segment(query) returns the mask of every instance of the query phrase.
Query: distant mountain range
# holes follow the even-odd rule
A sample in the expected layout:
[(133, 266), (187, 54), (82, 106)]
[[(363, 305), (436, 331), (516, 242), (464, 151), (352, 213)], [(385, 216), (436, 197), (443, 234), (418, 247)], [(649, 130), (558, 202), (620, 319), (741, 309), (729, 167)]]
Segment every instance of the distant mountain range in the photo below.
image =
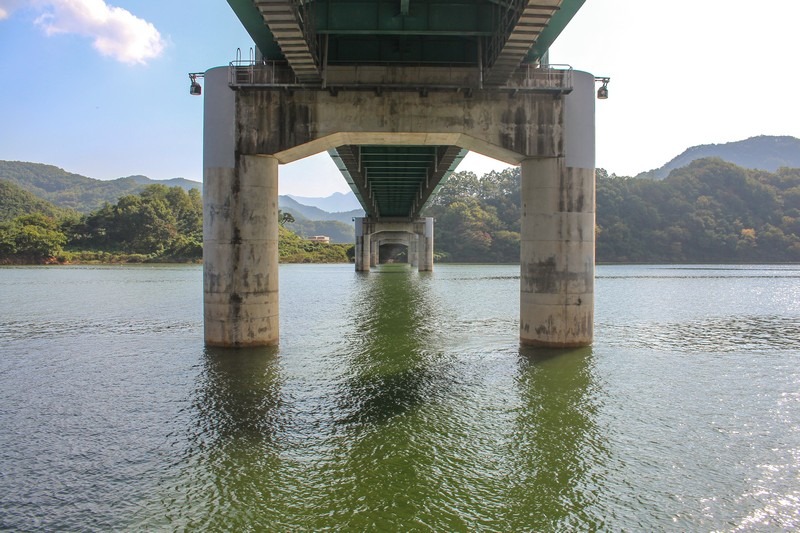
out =
[(99, 180), (72, 173), (51, 165), (14, 161), (0, 161), (0, 178), (16, 185), (40, 198), (48, 201), (58, 207), (76, 210), (83, 213), (88, 213), (101, 207), (106, 202), (114, 204), (122, 196), (138, 193), (148, 185), (157, 183), (172, 187), (178, 186), (188, 190), (194, 188), (202, 190), (202, 183), (180, 178), (165, 180), (153, 180), (144, 176), (137, 175), (110, 180)]
[[(317, 235), (324, 235), (330, 237), (332, 243), (353, 243), (355, 236), (352, 218), (364, 216), (364, 212), (361, 208), (349, 211), (331, 213), (314, 206), (301, 204), (290, 195), (280, 195), (279, 200), (279, 207), (282, 211), (290, 213), (295, 218), (295, 222), (287, 224), (287, 228), (305, 237)], [(328, 200), (325, 198), (306, 198), (307, 200)]]
[(779, 167), (800, 168), (800, 139), (788, 136), (769, 136), (763, 135), (750, 138), (740, 141), (718, 144), (699, 145), (689, 148), (660, 168), (641, 173), (635, 177), (660, 180), (666, 178), (671, 171), (688, 165), (695, 160), (710, 157), (716, 157), (745, 168), (764, 170), (774, 173)]
[[(279, 198), (279, 208), (284, 211), (289, 212), (295, 217), (300, 216), (309, 220), (317, 221), (328, 220), (333, 220), (346, 223), (352, 223), (352, 218), (357, 217), (363, 217), (364, 213), (363, 209), (359, 208), (348, 211), (330, 212), (308, 204), (302, 204), (289, 195), (281, 195)], [(325, 200), (325, 198), (307, 198), (307, 200)]]
[(336, 192), (331, 195), (323, 198), (317, 197), (306, 197), (294, 195), (286, 195), (290, 198), (294, 200), (298, 203), (306, 206), (310, 206), (318, 208), (329, 213), (348, 212), (362, 209), (360, 203), (352, 192), (342, 193)]

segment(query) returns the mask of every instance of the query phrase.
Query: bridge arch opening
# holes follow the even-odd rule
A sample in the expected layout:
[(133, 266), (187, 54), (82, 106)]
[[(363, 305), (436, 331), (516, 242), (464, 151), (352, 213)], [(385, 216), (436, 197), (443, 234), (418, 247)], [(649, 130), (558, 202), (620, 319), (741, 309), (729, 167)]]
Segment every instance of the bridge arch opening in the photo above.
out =
[(407, 244), (395, 242), (385, 242), (380, 244), (379, 251), (378, 264), (409, 263), (409, 259), (408, 255), (409, 245)]
[(487, 90), (468, 95), (440, 90), (423, 96), (415, 92), (389, 91), (379, 94), (361, 90), (329, 91), (299, 88), (290, 91), (249, 89), (231, 90), (226, 70), (206, 72), (204, 136), (204, 277), (206, 341), (209, 345), (236, 346), (275, 344), (278, 339), (278, 259), (277, 186), (279, 166), (322, 151), (339, 155), (337, 164), (364, 207), (367, 216), (356, 219), (356, 269), (370, 270), (373, 239), (383, 231), (400, 231), (416, 235), (420, 271), (433, 269), (433, 219), (419, 215), (442, 181), (468, 149), (510, 164), (521, 164), (520, 340), (526, 344), (563, 347), (588, 345), (592, 339), (594, 258), (594, 76), (575, 72), (575, 86), (569, 95)]

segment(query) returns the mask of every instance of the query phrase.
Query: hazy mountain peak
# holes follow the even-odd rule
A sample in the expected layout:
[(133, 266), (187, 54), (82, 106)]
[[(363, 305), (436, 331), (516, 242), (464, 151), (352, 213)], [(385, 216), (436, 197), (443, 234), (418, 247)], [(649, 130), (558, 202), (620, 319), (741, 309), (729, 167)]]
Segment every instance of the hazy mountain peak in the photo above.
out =
[(650, 171), (641, 173), (637, 177), (656, 179), (665, 179), (672, 170), (684, 167), (697, 159), (712, 157), (717, 157), (723, 160), (745, 168), (764, 170), (774, 173), (779, 167), (800, 168), (800, 139), (789, 136), (775, 136), (761, 135), (743, 140), (728, 143), (699, 145), (688, 148), (682, 153), (661, 167)]
[(326, 197), (307, 197), (289, 194), (288, 197), (303, 205), (307, 206), (316, 207), (329, 213), (346, 212), (362, 208), (355, 196), (352, 192), (342, 193), (338, 191)]

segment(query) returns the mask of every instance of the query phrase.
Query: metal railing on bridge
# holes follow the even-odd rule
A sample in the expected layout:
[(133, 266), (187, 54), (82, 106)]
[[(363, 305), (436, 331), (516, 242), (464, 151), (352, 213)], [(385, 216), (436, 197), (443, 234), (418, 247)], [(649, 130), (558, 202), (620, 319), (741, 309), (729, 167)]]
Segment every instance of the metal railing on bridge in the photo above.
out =
[[(234, 89), (288, 90), (297, 89), (327, 89), (333, 94), (340, 90), (415, 91), (424, 94), (435, 91), (461, 91), (470, 96), (474, 90), (483, 89), (481, 72), (474, 68), (459, 66), (451, 67), (409, 66), (403, 79), (388, 79), (382, 73), (380, 65), (342, 67), (333, 75), (324, 75), (320, 83), (310, 83), (301, 81), (285, 61), (272, 61), (237, 58), (229, 63), (229, 86)], [(509, 92), (535, 92), (555, 94), (569, 94), (573, 89), (573, 70), (570, 65), (524, 65), (516, 71), (507, 84), (491, 89)]]

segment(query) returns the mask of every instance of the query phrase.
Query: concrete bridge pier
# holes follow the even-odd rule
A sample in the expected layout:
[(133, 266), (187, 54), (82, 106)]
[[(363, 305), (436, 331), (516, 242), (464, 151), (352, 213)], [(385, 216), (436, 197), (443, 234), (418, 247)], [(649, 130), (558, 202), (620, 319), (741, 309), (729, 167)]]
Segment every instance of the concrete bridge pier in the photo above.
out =
[(381, 241), (373, 238), (371, 238), (370, 245), (371, 243), (370, 267), (377, 267), (380, 263), (380, 247), (382, 243)]
[(241, 155), (236, 158), (233, 168), (205, 167), (204, 178), (204, 307), (205, 343), (211, 346), (253, 346), (277, 343), (279, 334), (278, 265), (278, 160), (270, 156), (251, 156)]
[(415, 222), (415, 227), (414, 232), (417, 237), (417, 247), (418, 269), (420, 272), (427, 271), (433, 271), (434, 253), (434, 219), (431, 217), (426, 217)]
[(370, 268), (372, 255), (371, 250), (371, 224), (368, 218), (361, 217), (355, 219), (355, 270), (362, 272), (369, 272)]
[(418, 243), (417, 234), (409, 235), (408, 256), (408, 262), (411, 267), (416, 268), (418, 267), (418, 258), (417, 249)]
[(547, 157), (528, 157), (521, 161), (521, 208), (520, 303), (520, 339), (523, 344), (551, 347), (574, 347), (591, 345), (593, 337), (595, 233), (595, 139), (593, 78), (585, 73), (576, 73), (575, 90), (565, 98), (563, 113), (563, 151)]

